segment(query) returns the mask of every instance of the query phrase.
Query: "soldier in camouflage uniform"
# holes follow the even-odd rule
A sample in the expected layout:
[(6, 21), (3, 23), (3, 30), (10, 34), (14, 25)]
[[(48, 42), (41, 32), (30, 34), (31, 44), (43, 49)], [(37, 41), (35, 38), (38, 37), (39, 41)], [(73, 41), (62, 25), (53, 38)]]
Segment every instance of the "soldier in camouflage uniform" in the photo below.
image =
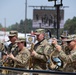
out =
[(2, 52), (2, 56), (6, 55), (7, 47), (4, 43), (6, 42), (0, 42), (0, 51)]
[(16, 52), (18, 49), (17, 43), (15, 41), (17, 40), (18, 36), (18, 32), (16, 31), (10, 31), (9, 36), (8, 34), (9, 39), (11, 42), (8, 47), (8, 49), (7, 53), (10, 54), (12, 52), (15, 57), (16, 53)]
[[(15, 57), (13, 54), (10, 54), (9, 56), (14, 62), (14, 67), (17, 68), (22, 68), (29, 69), (29, 65), (30, 53), (28, 49), (26, 48), (24, 44), (25, 44), (25, 39), (23, 38), (18, 38), (20, 39), (16, 40), (16, 42), (18, 46), (19, 50), (18, 49), (18, 53)], [(23, 73), (19, 73), (18, 75), (23, 75)], [(29, 75), (25, 73), (24, 73), (24, 75)]]
[[(8, 57), (8, 56), (11, 52), (15, 57), (18, 52), (18, 47), (16, 42), (15, 41), (17, 40), (18, 36), (18, 32), (16, 31), (10, 31), (8, 37), (9, 37), (9, 41), (12, 43), (10, 43), (6, 52), (6, 56), (4, 60), (3, 58), (4, 62), (3, 60), (3, 66), (12, 67), (14, 66), (14, 61), (9, 58)], [(6, 71), (1, 72), (4, 74), (5, 72)]]
[[(16, 31), (10, 31), (8, 36), (10, 41), (11, 41), (11, 42), (8, 47), (7, 53), (7, 57), (11, 52), (15, 57), (17, 55), (18, 51), (18, 46), (16, 42), (15, 42), (18, 38), (18, 32)], [(13, 61), (11, 62), (10, 58), (8, 61), (8, 65), (9, 67), (13, 67)]]
[[(58, 66), (58, 65), (57, 61), (55, 61), (51, 60), (50, 64), (50, 68), (56, 70), (62, 70), (65, 65), (65, 61), (64, 63), (59, 57), (59, 53), (56, 49), (55, 45), (53, 44), (55, 39), (59, 45), (61, 45), (62, 49), (67, 55), (70, 54), (70, 50), (67, 45), (67, 43), (63, 40), (67, 39), (67, 36), (61, 35), (60, 38), (60, 40), (57, 40), (56, 38), (52, 38), (52, 45), (51, 46), (53, 50), (51, 54), (50, 55), (50, 59), (55, 59), (56, 58), (61, 60), (61, 66)], [(52, 63), (52, 64), (51, 65), (51, 63)]]
[(0, 41), (0, 48), (1, 56), (0, 54), (1, 58), (0, 56), (1, 60), (0, 60), (3, 64), (3, 61), (6, 57), (7, 53), (6, 55), (7, 48), (2, 41), (1, 43)]
[[(55, 45), (53, 44), (54, 42), (54, 40), (56, 40), (58, 44), (58, 42), (56, 38), (52, 38), (52, 42), (50, 46), (52, 51), (49, 55), (49, 62), (50, 60), (49, 65), (49, 69), (54, 70), (61, 70), (62, 66), (62, 65), (61, 61), (62, 62), (58, 56), (59, 56), (59, 53), (56, 49)], [(59, 64), (60, 63), (60, 66)]]
[(47, 64), (48, 56), (51, 52), (50, 46), (46, 39), (45, 38), (45, 30), (43, 29), (36, 29), (35, 35), (37, 36), (38, 43), (35, 44), (34, 49), (31, 54), (33, 62), (33, 69), (36, 70), (46, 70), (47, 68)]
[[(56, 38), (54, 38), (52, 39), (52, 45), (51, 46), (53, 45), (53, 48), (52, 49), (53, 49), (53, 52), (50, 54), (50, 56), (52, 59), (58, 59), (54, 61), (52, 60), (51, 61), (53, 64), (50, 63), (50, 68), (55, 70), (62, 70), (65, 67), (66, 63), (64, 62), (59, 58), (59, 52), (56, 49), (55, 45), (53, 44), (54, 43), (54, 40), (57, 40), (57, 42), (62, 47), (62, 50), (65, 52), (65, 54), (69, 55), (70, 54), (70, 49), (68, 48), (67, 43), (64, 40), (66, 40), (68, 36), (62, 35), (60, 36), (60, 40), (58, 41)], [(58, 63), (61, 63), (61, 65), (58, 65)], [(57, 61), (60, 61), (57, 63)], [(59, 41), (61, 41), (59, 42)]]
[(63, 35), (59, 36), (61, 37), (61, 44), (59, 45), (61, 45), (63, 50), (67, 55), (70, 54), (70, 50), (67, 45), (67, 43), (63, 40), (65, 40), (69, 37), (64, 35)]
[(64, 72), (76, 72), (76, 65), (75, 67), (76, 63), (76, 36), (71, 36), (67, 39), (63, 41), (66, 41), (70, 50), (71, 50), (69, 55), (66, 55), (62, 49), (60, 45), (57, 45), (57, 42), (54, 42), (55, 45), (58, 52), (59, 52), (59, 56), (63, 61), (67, 63), (65, 67), (63, 69)]
[(3, 51), (4, 49), (4, 47), (3, 42), (0, 42), (0, 51)]

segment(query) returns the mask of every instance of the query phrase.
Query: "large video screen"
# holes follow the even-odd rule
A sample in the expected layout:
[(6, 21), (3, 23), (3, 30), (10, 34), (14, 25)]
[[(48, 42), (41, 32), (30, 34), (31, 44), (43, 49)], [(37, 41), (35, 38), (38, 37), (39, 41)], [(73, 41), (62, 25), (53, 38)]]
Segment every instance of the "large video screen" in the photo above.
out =
[[(33, 12), (33, 28), (57, 28), (57, 11), (54, 9), (34, 9)], [(60, 10), (60, 14), (59, 18), (60, 28), (63, 28), (64, 26), (64, 10), (62, 10), (64, 9)]]

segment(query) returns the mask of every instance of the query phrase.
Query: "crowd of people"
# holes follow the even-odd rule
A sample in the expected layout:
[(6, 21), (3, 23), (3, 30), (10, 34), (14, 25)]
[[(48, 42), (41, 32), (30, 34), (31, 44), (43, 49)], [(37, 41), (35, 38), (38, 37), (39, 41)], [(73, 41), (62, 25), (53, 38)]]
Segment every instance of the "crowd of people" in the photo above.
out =
[[(29, 49), (26, 47), (26, 43), (25, 38), (19, 37), (18, 36), (18, 32), (16, 31), (10, 31), (8, 37), (9, 37), (9, 41), (11, 42), (8, 46), (7, 48), (3, 43), (0, 43), (0, 49), (2, 52), (2, 57), (1, 62), (3, 63), (2, 66), (7, 67), (19, 68), (23, 68), (29, 70), (29, 69), (36, 70), (56, 70), (64, 72), (76, 72), (76, 65), (75, 67), (76, 63), (76, 36), (70, 36), (72, 35), (67, 36), (61, 35), (60, 37), (61, 43), (59, 44), (57, 39), (55, 38), (49, 38), (52, 40), (50, 44), (49, 43), (47, 39), (45, 37), (45, 29), (36, 29), (33, 35), (37, 35), (36, 36), (37, 43), (32, 43), (34, 44), (30, 47), (33, 47)], [(11, 74), (11, 71), (4, 70), (0, 71), (4, 74)], [(28, 73), (17, 73), (16, 71), (16, 74), (21, 75), (28, 75)], [(35, 75), (39, 75), (37, 74), (32, 74)], [(55, 60), (56, 59), (58, 60)]]

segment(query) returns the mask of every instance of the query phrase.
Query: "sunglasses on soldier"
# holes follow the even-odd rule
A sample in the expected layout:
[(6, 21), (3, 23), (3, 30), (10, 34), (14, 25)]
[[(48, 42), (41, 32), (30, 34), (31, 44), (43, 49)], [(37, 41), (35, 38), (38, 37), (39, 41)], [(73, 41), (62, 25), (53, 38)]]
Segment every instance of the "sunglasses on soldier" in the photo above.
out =
[(13, 38), (15, 36), (9, 36), (9, 38)]
[(67, 41), (67, 45), (68, 44), (72, 41)]

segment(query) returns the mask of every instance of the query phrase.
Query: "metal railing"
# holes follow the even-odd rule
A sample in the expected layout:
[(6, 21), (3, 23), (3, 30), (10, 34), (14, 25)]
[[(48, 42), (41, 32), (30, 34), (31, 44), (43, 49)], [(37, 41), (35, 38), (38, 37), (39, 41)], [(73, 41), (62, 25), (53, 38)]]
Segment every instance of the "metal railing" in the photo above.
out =
[(4, 67), (0, 66), (0, 70), (7, 70), (11, 71), (22, 72), (32, 73), (36, 73), (40, 74), (38, 73), (49, 74), (53, 74), (51, 75), (55, 74), (53, 75), (57, 74), (60, 75), (64, 74), (75, 75), (76, 75), (76, 73), (66, 72), (57, 71), (51, 70), (27, 70), (23, 68), (16, 68)]

